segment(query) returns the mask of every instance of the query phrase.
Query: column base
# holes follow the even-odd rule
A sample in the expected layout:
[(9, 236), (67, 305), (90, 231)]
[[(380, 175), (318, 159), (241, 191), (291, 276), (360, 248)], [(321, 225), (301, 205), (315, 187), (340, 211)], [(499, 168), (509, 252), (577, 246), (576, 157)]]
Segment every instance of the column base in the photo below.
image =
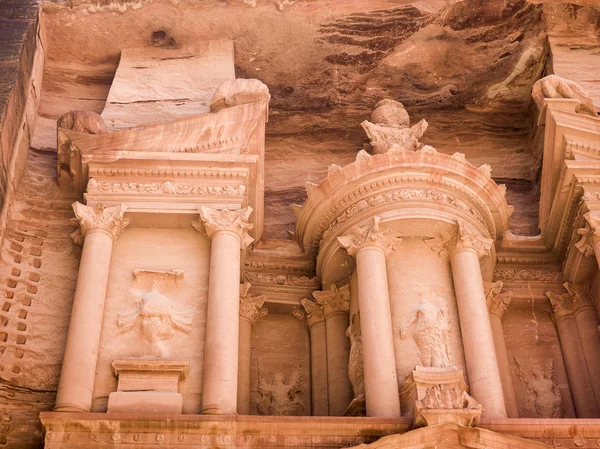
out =
[(91, 411), (88, 409), (86, 409), (73, 404), (57, 404), (53, 409), (52, 411), (56, 412), (73, 413), (88, 413)]
[(237, 415), (237, 412), (235, 411), (230, 410), (226, 410), (217, 405), (209, 405), (204, 407), (200, 410), (200, 414), (207, 415)]

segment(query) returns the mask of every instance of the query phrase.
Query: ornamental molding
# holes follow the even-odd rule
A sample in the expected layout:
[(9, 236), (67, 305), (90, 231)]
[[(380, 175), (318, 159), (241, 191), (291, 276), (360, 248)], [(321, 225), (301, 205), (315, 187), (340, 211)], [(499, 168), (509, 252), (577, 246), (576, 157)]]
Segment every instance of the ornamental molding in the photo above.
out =
[(301, 208), (296, 205), (297, 224), (295, 236), (300, 245), (314, 254), (337, 234), (350, 219), (358, 220), (360, 215), (368, 216), (380, 213), (382, 209), (412, 207), (419, 202), (437, 205), (441, 202), (450, 207), (449, 211), (465, 218), (469, 217), (486, 228), (490, 235), (497, 237), (503, 233), (512, 210), (505, 202), (505, 188), (497, 185), (490, 177), (489, 166), (473, 167), (460, 152), (452, 156), (441, 154), (431, 147), (424, 147), (417, 151), (392, 151), (371, 156), (364, 151), (359, 152), (355, 162), (328, 172), (327, 176), (320, 184), (307, 186), (308, 199)]
[(240, 238), (242, 250), (246, 248), (255, 240), (247, 233), (253, 228), (253, 224), (247, 222), (253, 210), (251, 207), (231, 211), (227, 209), (215, 209), (204, 206), (200, 206), (199, 210), (200, 216), (200, 220), (191, 224), (194, 228), (210, 239), (218, 232), (225, 231), (236, 233)]
[(239, 179), (243, 180), (247, 179), (249, 175), (247, 170), (212, 170), (191, 168), (147, 167), (143, 168), (131, 167), (109, 167), (101, 165), (98, 166), (94, 165), (90, 167), (90, 176), (95, 177), (121, 177), (125, 176), (138, 177), (155, 177), (162, 176), (172, 178), (199, 178), (227, 180), (230, 179)]
[(235, 186), (210, 186), (194, 184), (176, 184), (169, 181), (161, 182), (118, 182), (98, 181), (94, 178), (90, 178), (87, 187), (87, 193), (138, 194), (161, 195), (182, 195), (205, 196), (209, 195), (240, 196), (245, 196), (247, 191), (246, 186), (242, 184)]
[(71, 223), (77, 226), (77, 229), (71, 233), (71, 237), (76, 244), (82, 245), (86, 236), (91, 232), (96, 231), (101, 231), (110, 235), (115, 240), (121, 235), (124, 230), (130, 223), (129, 219), (123, 217), (127, 206), (121, 204), (116, 206), (106, 207), (99, 203), (94, 207), (86, 206), (76, 201), (72, 206), (75, 214), (75, 218), (71, 219)]

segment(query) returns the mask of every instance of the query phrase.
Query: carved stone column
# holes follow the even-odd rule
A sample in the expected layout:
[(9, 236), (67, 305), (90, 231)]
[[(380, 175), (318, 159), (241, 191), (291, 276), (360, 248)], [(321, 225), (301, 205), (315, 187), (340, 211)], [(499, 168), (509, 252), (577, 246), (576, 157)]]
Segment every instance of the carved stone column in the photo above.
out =
[(338, 289), (334, 284), (329, 291), (314, 291), (313, 295), (319, 304), (323, 304), (325, 320), (327, 353), (327, 370), (329, 405), (329, 416), (342, 416), (353, 398), (352, 390), (348, 374), (348, 365), (350, 346), (350, 341), (346, 335), (346, 331), (349, 325), (349, 319), (348, 315), (350, 298), (350, 289), (348, 284)]
[(195, 228), (203, 232), (211, 241), (206, 335), (201, 414), (234, 414), (237, 410), (238, 359), (239, 351), (239, 294), (241, 253), (253, 240), (247, 233), (253, 226), (247, 222), (253, 209), (249, 208), (234, 211), (213, 209), (201, 206), (199, 211), (201, 221), (193, 224)]
[(499, 282), (492, 283), (486, 297), (487, 306), (489, 311), (489, 316), (498, 363), (507, 411), (510, 418), (519, 418), (518, 407), (513, 384), (502, 321), (502, 317), (509, 306), (512, 298), (512, 292), (501, 292), (503, 284), (500, 280)]
[(347, 250), (348, 254), (356, 258), (356, 264), (364, 366), (365, 393), (367, 416), (374, 417), (400, 417), (400, 407), (393, 338), (386, 264), (386, 254), (393, 249), (393, 242), (379, 227), (379, 217), (374, 217), (371, 223), (364, 227), (353, 227), (347, 235), (338, 238), (339, 243)]
[(450, 260), (459, 314), (460, 323), (471, 395), (484, 406), (484, 417), (494, 418), (507, 417), (501, 380), (489, 316), (487, 308), (479, 259), (488, 252), (493, 244), (493, 240), (483, 238), (475, 231), (468, 230), (465, 224), (459, 221), (457, 225), (457, 232), (451, 243)]
[(306, 324), (309, 330), (310, 336), (311, 366), (311, 394), (312, 416), (329, 416), (328, 397), (327, 360), (326, 333), (323, 307), (317, 303), (305, 298), (300, 301), (306, 314), (297, 315), (298, 318), (306, 319)]
[(72, 235), (75, 243), (83, 245), (65, 350), (56, 399), (55, 410), (69, 412), (89, 412), (91, 408), (96, 367), (106, 295), (113, 243), (129, 223), (123, 216), (126, 209), (124, 205), (104, 208), (100, 205), (94, 208), (75, 202), (73, 207), (78, 228)]
[(263, 295), (253, 297), (249, 295), (250, 283), (245, 283), (240, 286), (240, 307), (239, 342), (238, 392), (237, 405), (238, 414), (243, 415), (250, 415), (250, 393), (251, 389), (250, 384), (251, 350), (252, 326), (256, 323), (258, 319), (267, 315), (269, 310), (262, 307), (267, 297)]
[(572, 396), (578, 418), (598, 418), (598, 410), (593, 387), (595, 380), (590, 375), (576, 320), (573, 313), (574, 309), (571, 297), (568, 293), (559, 294), (550, 291), (546, 293), (552, 304), (556, 324)]

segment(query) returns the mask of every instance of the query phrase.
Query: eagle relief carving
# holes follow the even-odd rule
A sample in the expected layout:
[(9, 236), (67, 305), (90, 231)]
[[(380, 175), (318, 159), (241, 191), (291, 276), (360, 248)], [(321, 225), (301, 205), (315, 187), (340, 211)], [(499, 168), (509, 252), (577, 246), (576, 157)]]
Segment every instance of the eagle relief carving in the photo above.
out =
[(128, 332), (137, 326), (140, 338), (149, 343), (149, 356), (166, 357), (170, 354), (163, 341), (173, 338), (178, 331), (190, 335), (192, 328), (192, 321), (189, 315), (175, 310), (170, 299), (161, 293), (160, 294), (154, 285), (151, 291), (144, 291), (130, 288), (130, 293), (136, 297), (135, 311), (125, 314), (120, 314), (117, 323), (121, 333)]

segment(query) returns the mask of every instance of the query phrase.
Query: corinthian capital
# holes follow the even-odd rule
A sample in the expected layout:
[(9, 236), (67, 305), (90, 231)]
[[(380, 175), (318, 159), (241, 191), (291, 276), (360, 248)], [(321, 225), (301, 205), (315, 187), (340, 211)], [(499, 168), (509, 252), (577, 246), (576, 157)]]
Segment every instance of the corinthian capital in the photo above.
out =
[[(305, 312), (306, 321), (309, 327), (319, 322), (323, 322), (324, 318), (324, 310), (323, 306), (317, 303), (306, 298), (301, 299), (301, 304)], [(297, 318), (301, 319), (302, 315), (301, 313), (296, 312), (295, 315)]]
[(200, 206), (199, 210), (200, 216), (200, 220), (192, 223), (193, 227), (204, 234), (207, 238), (211, 239), (217, 232), (224, 231), (235, 232), (240, 238), (243, 250), (254, 241), (247, 232), (254, 227), (248, 220), (253, 210), (249, 207), (237, 210), (219, 209), (215, 209), (204, 206)]
[(380, 217), (375, 216), (369, 224), (363, 227), (355, 226), (350, 229), (349, 233), (344, 236), (338, 237), (338, 241), (342, 247), (346, 249), (349, 255), (354, 256), (362, 247), (373, 246), (378, 247), (384, 250), (387, 254), (393, 250), (402, 242), (402, 238), (392, 238), (388, 236), (390, 229), (381, 230), (379, 226), (380, 221)]
[(126, 205), (122, 204), (117, 206), (105, 207), (99, 203), (94, 207), (84, 205), (78, 202), (72, 204), (76, 219), (72, 219), (72, 223), (79, 227), (70, 235), (76, 244), (82, 244), (87, 234), (94, 231), (101, 231), (111, 235), (115, 241), (131, 221), (123, 217), (126, 209)]
[(467, 248), (471, 248), (475, 250), (480, 258), (488, 254), (493, 245), (493, 240), (481, 236), (479, 232), (469, 226), (461, 220), (457, 220), (456, 228), (454, 234), (440, 234), (439, 237), (425, 240), (425, 242), (431, 250), (437, 252), (440, 257), (447, 258), (453, 251)]
[(331, 313), (340, 311), (345, 312), (349, 311), (350, 293), (349, 285), (345, 285), (339, 288), (334, 285), (332, 285), (329, 291), (314, 291), (312, 296), (316, 299), (317, 303), (323, 306), (325, 317)]
[(262, 307), (267, 298), (266, 295), (255, 296), (255, 297), (250, 296), (249, 291), (251, 284), (249, 283), (240, 284), (240, 316), (246, 318), (254, 325), (258, 319), (267, 315), (268, 313), (268, 309)]
[(586, 220), (590, 227), (590, 231), (594, 247), (600, 242), (600, 218), (588, 211), (584, 216)]
[(486, 301), (489, 312), (498, 316), (501, 318), (509, 306), (512, 300), (513, 292), (502, 292), (503, 283), (500, 281), (491, 283), (488, 287), (489, 289), (486, 294)]

